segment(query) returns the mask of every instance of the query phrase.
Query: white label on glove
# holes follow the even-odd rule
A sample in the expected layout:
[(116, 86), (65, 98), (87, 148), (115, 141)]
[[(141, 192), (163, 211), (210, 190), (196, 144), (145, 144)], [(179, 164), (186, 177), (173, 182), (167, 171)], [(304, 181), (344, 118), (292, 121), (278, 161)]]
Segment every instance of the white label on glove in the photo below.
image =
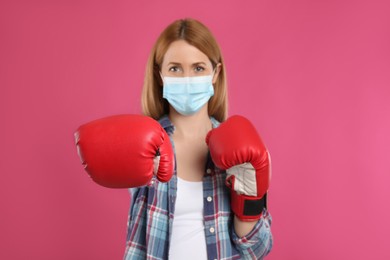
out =
[(156, 175), (159, 169), (160, 157), (161, 156), (155, 156), (153, 160), (154, 166), (153, 172), (155, 176)]
[(230, 168), (226, 170), (228, 177), (226, 178), (230, 178), (233, 174), (234, 178), (234, 185), (233, 189), (238, 193), (240, 194), (244, 194), (250, 196), (257, 196), (257, 195), (256, 172), (254, 168), (251, 163), (246, 163), (238, 165), (237, 165)]

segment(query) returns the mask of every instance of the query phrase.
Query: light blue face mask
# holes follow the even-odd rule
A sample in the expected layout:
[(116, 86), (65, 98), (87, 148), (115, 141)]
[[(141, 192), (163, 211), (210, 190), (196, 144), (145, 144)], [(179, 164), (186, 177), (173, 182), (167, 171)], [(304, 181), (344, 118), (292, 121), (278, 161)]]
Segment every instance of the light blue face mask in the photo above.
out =
[(194, 114), (200, 110), (208, 101), (214, 94), (214, 89), (212, 83), (213, 75), (206, 76), (186, 77), (163, 77), (163, 98), (167, 99), (170, 105), (179, 113), (183, 115), (190, 115)]

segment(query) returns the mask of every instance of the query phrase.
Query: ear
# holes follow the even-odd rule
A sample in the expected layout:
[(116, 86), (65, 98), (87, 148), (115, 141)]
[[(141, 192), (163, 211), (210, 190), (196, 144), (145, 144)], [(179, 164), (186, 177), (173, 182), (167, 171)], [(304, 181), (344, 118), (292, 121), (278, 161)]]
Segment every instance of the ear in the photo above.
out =
[(216, 83), (219, 76), (220, 72), (222, 68), (222, 64), (220, 63), (218, 63), (215, 68), (215, 71), (212, 82), (214, 84)]

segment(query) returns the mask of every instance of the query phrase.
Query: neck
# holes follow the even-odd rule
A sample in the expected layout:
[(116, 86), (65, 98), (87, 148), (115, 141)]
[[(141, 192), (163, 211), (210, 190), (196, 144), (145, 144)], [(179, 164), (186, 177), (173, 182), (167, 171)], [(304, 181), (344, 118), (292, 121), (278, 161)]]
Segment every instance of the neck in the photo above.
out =
[(194, 137), (205, 136), (212, 128), (212, 124), (207, 110), (207, 106), (205, 106), (199, 111), (193, 115), (188, 116), (184, 116), (178, 113), (173, 109), (170, 110), (169, 117), (171, 121), (175, 127), (175, 134), (178, 134), (182, 136), (190, 137)]

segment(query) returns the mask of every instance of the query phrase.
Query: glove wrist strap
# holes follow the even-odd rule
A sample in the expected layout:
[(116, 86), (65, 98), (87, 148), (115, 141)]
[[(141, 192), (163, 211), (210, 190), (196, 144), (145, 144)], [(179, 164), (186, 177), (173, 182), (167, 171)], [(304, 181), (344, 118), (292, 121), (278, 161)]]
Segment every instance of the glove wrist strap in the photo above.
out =
[(263, 197), (259, 198), (259, 197), (248, 196), (241, 194), (237, 193), (233, 191), (231, 193), (231, 206), (232, 210), (239, 219), (243, 221), (253, 221), (258, 220), (261, 218), (263, 210), (267, 208), (267, 192)]

